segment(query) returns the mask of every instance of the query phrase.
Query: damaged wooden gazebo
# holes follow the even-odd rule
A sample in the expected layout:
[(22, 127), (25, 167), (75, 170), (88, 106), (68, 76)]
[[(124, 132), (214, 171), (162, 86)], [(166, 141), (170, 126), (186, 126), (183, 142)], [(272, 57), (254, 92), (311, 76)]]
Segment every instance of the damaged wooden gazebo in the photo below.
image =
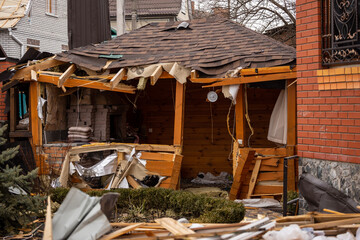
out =
[[(13, 68), (16, 72), (2, 89), (11, 91), (10, 137), (15, 140), (20, 137), (28, 137), (33, 147), (35, 157), (39, 167), (45, 162), (51, 165), (51, 156), (43, 149), (55, 147), (50, 144), (49, 133), (65, 132), (71, 126), (91, 126), (96, 136), (93, 141), (111, 147), (131, 144), (140, 151), (152, 154), (146, 167), (162, 175), (167, 174), (168, 178), (161, 186), (171, 188), (178, 188), (179, 177), (188, 178), (196, 177), (199, 172), (218, 174), (223, 171), (233, 174), (234, 182), (230, 198), (242, 198), (282, 194), (282, 158), (295, 154), (296, 140), (296, 86), (295, 49), (227, 20), (221, 19), (203, 19), (184, 23), (174, 22), (150, 24), (115, 39), (74, 49), (58, 54), (53, 57)], [(17, 120), (17, 87), (22, 84), (28, 86), (30, 122), (29, 131), (16, 130)], [(276, 143), (268, 140), (270, 120), (282, 118), (282, 140)], [(295, 190), (296, 174), (296, 163), (289, 161), (288, 189)], [(38, 104), (40, 96), (48, 101), (43, 120), (39, 119)], [(53, 142), (69, 142), (66, 137), (56, 137), (52, 134)], [(279, 116), (273, 112), (276, 105), (283, 110), (283, 115)], [(279, 95), (285, 96), (279, 104)], [(73, 122), (71, 114), (77, 114)], [(164, 158), (168, 153), (174, 156)], [(45, 167), (41, 172), (46, 173)]]

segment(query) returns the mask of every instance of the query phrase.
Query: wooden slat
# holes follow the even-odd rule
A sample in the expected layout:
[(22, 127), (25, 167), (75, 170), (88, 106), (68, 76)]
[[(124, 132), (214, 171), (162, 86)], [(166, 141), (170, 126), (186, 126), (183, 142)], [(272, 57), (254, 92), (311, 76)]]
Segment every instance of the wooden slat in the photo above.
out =
[(32, 137), (32, 135), (30, 131), (24, 130), (19, 130), (12, 132), (10, 130), (9, 134), (9, 137), (12, 138), (27, 138)]
[[(102, 90), (114, 91), (118, 92), (131, 93), (131, 94), (135, 93), (135, 88), (130, 86), (119, 86), (115, 87), (112, 89), (109, 84), (103, 83), (98, 81), (84, 80), (74, 79), (70, 77), (64, 84), (65, 87), (81, 87), (97, 89)], [(40, 74), (38, 80), (38, 82), (50, 83), (56, 85), (57, 85), (59, 76), (52, 76)]]
[(169, 218), (160, 218), (162, 219), (157, 219), (154, 221), (158, 223), (170, 232), (175, 235), (193, 234), (195, 233), (193, 230), (189, 229), (180, 223), (173, 219)]
[(231, 189), (230, 191), (229, 198), (231, 200), (235, 200), (238, 196), (239, 192), (241, 192), (241, 188), (242, 182), (246, 176), (245, 175), (243, 172), (245, 164), (251, 162), (254, 157), (255, 153), (255, 151), (247, 149), (248, 151), (244, 157), (238, 164)]
[[(355, 224), (360, 224), (360, 217), (356, 218), (353, 218), (340, 220), (332, 221), (327, 222), (310, 224), (302, 225), (301, 228), (305, 228), (310, 227), (314, 229), (314, 230), (325, 229), (340, 226), (338, 225)], [(343, 216), (342, 214), (341, 216)]]
[(256, 68), (242, 69), (240, 73), (242, 76), (255, 75), (270, 74), (279, 73), (292, 72), (296, 72), (296, 68), (291, 68), (291, 66), (282, 66), (278, 67), (272, 67)]
[(12, 78), (13, 81), (15, 79), (22, 80), (20, 79), (29, 80), (31, 79), (31, 70), (36, 71), (34, 72), (47, 69), (60, 65), (65, 63), (54, 59), (54, 57), (52, 57), (50, 58), (45, 60), (41, 62), (31, 66), (21, 69), (17, 71), (16, 72)]
[(218, 82), (214, 83), (210, 85), (203, 86), (204, 88), (220, 86), (232, 85), (236, 84), (253, 83), (258, 82), (273, 81), (277, 80), (296, 79), (297, 77), (296, 72), (290, 72), (286, 73), (282, 73), (274, 74), (263, 75), (244, 77), (235, 78), (231, 78)]
[(258, 181), (282, 181), (283, 179), (283, 173), (281, 172), (260, 172), (258, 177)]
[(138, 189), (142, 187), (141, 186), (131, 175), (127, 175), (129, 176), (126, 176), (126, 178), (128, 182), (134, 189)]
[(159, 79), (163, 72), (162, 66), (158, 66), (155, 71), (154, 71), (150, 77), (151, 85), (153, 85), (153, 87), (156, 83), (158, 79)]
[(257, 159), (255, 165), (254, 169), (253, 169), (251, 178), (249, 184), (249, 188), (247, 196), (247, 199), (251, 198), (251, 196), (253, 193), (257, 180), (258, 175), (262, 160), (261, 159)]
[(76, 66), (75, 64), (71, 64), (67, 69), (59, 78), (57, 86), (59, 87), (59, 88), (63, 86), (64, 82), (76, 71)]
[(148, 160), (168, 161), (172, 162), (173, 160), (174, 162), (174, 154), (166, 153), (162, 153), (146, 152), (142, 152), (141, 155), (141, 159)]
[[(175, 152), (175, 147), (172, 145), (168, 145), (150, 144), (140, 144), (138, 145), (134, 144), (135, 148), (136, 150), (141, 151), (153, 151), (170, 152)], [(133, 144), (129, 144), (132, 145), (133, 145)]]
[(110, 240), (118, 237), (130, 232), (131, 231), (139, 227), (145, 223), (136, 223), (131, 225), (118, 230), (102, 237), (100, 240)]
[(178, 146), (183, 146), (183, 138), (184, 122), (184, 118), (185, 98), (185, 84), (182, 84), (177, 81), (176, 82), (176, 86), (175, 107), (175, 113), (174, 128), (174, 132), (173, 145)]
[(146, 164), (146, 169), (152, 172), (154, 172), (159, 174), (162, 176), (172, 176), (174, 164), (173, 162), (167, 162), (163, 161), (163, 162), (148, 160)]
[(43, 240), (52, 240), (53, 238), (52, 222), (51, 211), (51, 203), (50, 196), (48, 196), (47, 202), (46, 217), (45, 222), (45, 226), (43, 236)]
[(110, 84), (112, 89), (117, 86), (119, 82), (123, 79), (126, 74), (126, 70), (127, 69), (123, 68), (119, 70), (114, 77), (110, 80)]

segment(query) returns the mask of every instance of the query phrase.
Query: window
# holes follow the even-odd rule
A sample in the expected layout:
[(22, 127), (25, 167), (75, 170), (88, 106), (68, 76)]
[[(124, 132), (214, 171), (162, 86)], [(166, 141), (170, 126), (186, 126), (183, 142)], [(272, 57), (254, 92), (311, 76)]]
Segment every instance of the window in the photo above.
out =
[(358, 12), (360, 8), (360, 0), (322, 0), (322, 57), (323, 65), (327, 65), (342, 64), (360, 62), (360, 55), (359, 20)]
[(57, 0), (46, 0), (46, 13), (53, 15), (57, 15)]

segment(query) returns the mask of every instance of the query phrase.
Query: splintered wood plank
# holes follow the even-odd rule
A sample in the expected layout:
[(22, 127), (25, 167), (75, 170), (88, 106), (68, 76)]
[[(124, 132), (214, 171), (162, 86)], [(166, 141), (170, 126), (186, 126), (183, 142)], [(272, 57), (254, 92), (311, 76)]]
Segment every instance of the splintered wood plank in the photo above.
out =
[(176, 236), (177, 235), (193, 234), (196, 233), (192, 230), (186, 227), (180, 223), (175, 220), (171, 218), (160, 218), (162, 219), (157, 219), (154, 221), (158, 223), (170, 232)]
[[(95, 89), (111, 91), (129, 93), (133, 94), (135, 93), (135, 89), (134, 87), (125, 85), (121, 86), (117, 86), (112, 89), (109, 83), (105, 83), (97, 81), (96, 81), (81, 79), (70, 78), (64, 83), (64, 85), (62, 86), (71, 88), (72, 87), (80, 87), (91, 88)], [(52, 75), (39, 74), (38, 82), (50, 83), (56, 85), (57, 85), (59, 77), (60, 76)]]
[(33, 70), (31, 70), (31, 80), (33, 81), (37, 81), (38, 75), (37, 77), (37, 72)]
[(111, 233), (100, 238), (100, 240), (110, 240), (118, 237), (128, 233), (133, 230), (143, 225), (145, 223), (136, 223), (138, 224), (133, 224), (129, 226), (123, 228)]
[(177, 81), (176, 82), (176, 86), (175, 105), (174, 132), (173, 145), (178, 146), (183, 146), (183, 139), (184, 123), (184, 119), (185, 99), (185, 84), (182, 84)]
[(49, 195), (47, 201), (48, 203), (46, 211), (45, 227), (44, 229), (43, 240), (52, 240), (53, 238), (52, 224), (51, 209), (51, 202), (50, 197)]
[(119, 70), (114, 77), (110, 80), (110, 84), (112, 89), (116, 86), (117, 86), (119, 82), (123, 79), (126, 74), (126, 70), (127, 69), (123, 68)]
[(65, 63), (54, 59), (54, 57), (52, 57), (50, 58), (45, 60), (38, 63), (22, 69), (16, 71), (16, 72), (12, 78), (13, 81), (15, 79), (22, 80), (20, 79), (29, 80), (31, 79), (31, 70), (35, 71), (36, 72), (42, 70), (43, 70), (60, 65)]
[(261, 159), (257, 159), (255, 165), (254, 170), (253, 168), (252, 174), (249, 185), (249, 190), (247, 196), (248, 199), (252, 197), (251, 196), (253, 193), (257, 180), (258, 175), (260, 168), (262, 160)]
[(64, 83), (76, 70), (76, 66), (77, 65), (73, 64), (59, 77), (58, 83), (58, 87), (62, 87)]
[(131, 175), (127, 175), (129, 176), (126, 176), (126, 178), (128, 182), (133, 188), (137, 189), (141, 188), (141, 186)]
[(174, 154), (169, 153), (165, 153), (147, 152), (142, 152), (141, 155), (141, 159), (147, 160), (170, 161), (174, 161)]
[(302, 225), (301, 228), (311, 227), (312, 228), (315, 230), (324, 229), (335, 227), (340, 226), (338, 225), (355, 224), (360, 224), (360, 217), (358, 218), (353, 218), (340, 220), (332, 221), (327, 222), (310, 224)]
[(156, 83), (158, 79), (159, 79), (163, 72), (163, 70), (162, 66), (158, 66), (155, 70), (150, 77), (151, 84), (153, 87)]
[(230, 191), (229, 198), (231, 200), (235, 200), (238, 196), (241, 191), (241, 186), (246, 176), (246, 175), (243, 171), (246, 164), (247, 163), (249, 164), (252, 160), (254, 158), (255, 152), (254, 150), (246, 149), (244, 149), (244, 158), (242, 158), (238, 164), (234, 178), (232, 186)]

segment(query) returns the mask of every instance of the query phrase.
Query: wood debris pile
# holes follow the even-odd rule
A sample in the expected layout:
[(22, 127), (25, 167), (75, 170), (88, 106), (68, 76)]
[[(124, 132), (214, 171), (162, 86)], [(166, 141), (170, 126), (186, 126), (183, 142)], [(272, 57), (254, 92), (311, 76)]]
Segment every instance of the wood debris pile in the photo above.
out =
[[(230, 224), (203, 224), (181, 223), (171, 218), (166, 218), (156, 219), (154, 223), (125, 223), (117, 222), (111, 223), (113, 230), (105, 235), (99, 238), (100, 240), (123, 239), (151, 240), (170, 239), (201, 239), (205, 238), (229, 240), (262, 239), (278, 239), (276, 238), (267, 238), (270, 232), (285, 230), (291, 226), (295, 226), (302, 230), (306, 229), (307, 238), (296, 238), (299, 239), (312, 239), (316, 236), (322, 236), (326, 237), (335, 236), (349, 232), (355, 236), (357, 230), (360, 226), (360, 214), (326, 214), (315, 212), (311, 212), (304, 215), (292, 216), (279, 218), (275, 220), (271, 220), (267, 217), (250, 223), (245, 222)], [(23, 234), (6, 238), (8, 239), (25, 239), (29, 237), (33, 239), (52, 239), (51, 234), (46, 237), (46, 231), (41, 230), (42, 224), (28, 234)]]

